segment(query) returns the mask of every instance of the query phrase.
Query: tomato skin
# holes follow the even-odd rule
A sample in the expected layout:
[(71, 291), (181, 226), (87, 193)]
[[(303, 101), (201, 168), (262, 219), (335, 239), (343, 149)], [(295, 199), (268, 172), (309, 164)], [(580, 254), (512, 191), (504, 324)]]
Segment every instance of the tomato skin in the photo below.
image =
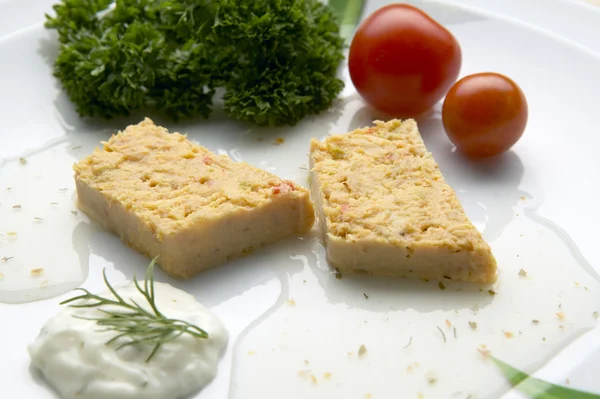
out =
[(405, 4), (393, 4), (380, 8), (372, 14), (359, 26), (351, 43), (348, 60), (350, 76), (355, 87), (364, 100), (375, 108), (398, 117), (414, 116), (428, 110), (442, 98), (458, 76), (462, 61), (462, 54), (458, 42), (450, 32), (418, 8)]
[(528, 116), (528, 107), (526, 98), (520, 87), (512, 79), (497, 73), (484, 72), (466, 76), (454, 84), (445, 98), (442, 110), (442, 118), (444, 127), (450, 139), (463, 154), (472, 157), (488, 157), (497, 155), (510, 149), (521, 137), (526, 127)]

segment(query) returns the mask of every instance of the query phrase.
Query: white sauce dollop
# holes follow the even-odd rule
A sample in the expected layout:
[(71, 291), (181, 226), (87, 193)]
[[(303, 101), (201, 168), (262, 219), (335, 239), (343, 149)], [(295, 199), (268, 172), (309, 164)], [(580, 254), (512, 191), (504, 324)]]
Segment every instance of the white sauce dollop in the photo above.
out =
[[(185, 333), (171, 342), (162, 345), (152, 358), (146, 362), (152, 348), (148, 346), (128, 346), (115, 351), (117, 345), (127, 341), (118, 341), (108, 346), (104, 344), (116, 334), (112, 332), (99, 332), (102, 328), (94, 321), (78, 319), (72, 316), (97, 317), (103, 315), (93, 308), (65, 308), (45, 324), (36, 340), (28, 348), (33, 365), (41, 371), (44, 377), (64, 399), (138, 399), (173, 399), (186, 397), (201, 389), (215, 377), (221, 353), (227, 343), (228, 335), (222, 322), (192, 296), (167, 284), (155, 283), (156, 308), (168, 318), (184, 320), (201, 328), (210, 336), (206, 339), (197, 338)], [(136, 289), (132, 283), (114, 288), (125, 299), (130, 298), (149, 310), (146, 300)], [(99, 294), (107, 298), (112, 298), (110, 292)]]

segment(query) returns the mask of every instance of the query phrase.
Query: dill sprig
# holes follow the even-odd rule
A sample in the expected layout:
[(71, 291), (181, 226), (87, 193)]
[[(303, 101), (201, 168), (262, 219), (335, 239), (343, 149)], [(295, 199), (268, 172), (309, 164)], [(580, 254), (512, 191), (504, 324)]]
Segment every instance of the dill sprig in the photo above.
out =
[[(82, 300), (84, 303), (72, 304), (68, 307), (79, 308), (96, 308), (103, 315), (99, 317), (85, 317), (72, 315), (76, 318), (95, 321), (98, 325), (104, 327), (101, 332), (111, 331), (117, 334), (105, 343), (109, 345), (125, 337), (127, 341), (119, 345), (115, 350), (134, 345), (150, 345), (154, 347), (145, 362), (149, 362), (162, 345), (176, 339), (185, 333), (194, 337), (204, 339), (208, 338), (208, 333), (199, 327), (182, 320), (168, 318), (157, 309), (155, 298), (154, 283), (154, 266), (157, 258), (154, 258), (147, 268), (143, 288), (139, 284), (134, 274), (133, 283), (138, 291), (146, 300), (151, 309), (149, 312), (129, 297), (129, 303), (121, 297), (107, 280), (105, 269), (103, 271), (103, 279), (114, 299), (106, 298), (93, 294), (82, 288), (78, 288), (83, 294), (64, 301), (59, 304), (63, 305)], [(116, 308), (117, 310), (108, 310), (102, 307)]]

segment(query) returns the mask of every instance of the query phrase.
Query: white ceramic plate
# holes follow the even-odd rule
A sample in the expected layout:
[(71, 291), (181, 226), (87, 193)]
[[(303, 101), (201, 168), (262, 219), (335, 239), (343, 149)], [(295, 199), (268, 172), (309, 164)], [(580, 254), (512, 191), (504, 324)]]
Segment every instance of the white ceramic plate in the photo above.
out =
[[(337, 278), (328, 267), (316, 232), (272, 245), (244, 259), (211, 270), (187, 282), (174, 281), (160, 273), (156, 278), (188, 291), (216, 312), (228, 326), (232, 338), (214, 381), (197, 398), (411, 398), (422, 392), (425, 398), (496, 398), (506, 393), (509, 387), (496, 369), (476, 351), (483, 344), (498, 357), (531, 373), (546, 364), (539, 375), (580, 388), (600, 392), (600, 383), (586, 370), (599, 362), (600, 335), (593, 313), (600, 309), (600, 264), (596, 227), (600, 223), (598, 173), (600, 169), (596, 113), (600, 104), (600, 57), (591, 50), (548, 32), (553, 23), (541, 20), (544, 30), (495, 14), (452, 3), (413, 1), (456, 34), (463, 51), (462, 75), (482, 71), (502, 72), (519, 83), (529, 99), (530, 117), (526, 133), (510, 153), (491, 161), (471, 163), (457, 154), (442, 130), (439, 109), (419, 124), (423, 137), (471, 218), (491, 245), (501, 268), (493, 296), (475, 286), (448, 283), (442, 292), (436, 283)], [(0, 160), (0, 259), (0, 274), (0, 397), (52, 398), (56, 397), (30, 368), (25, 345), (34, 340), (42, 323), (59, 309), (58, 302), (71, 294), (65, 292), (80, 285), (93, 291), (102, 290), (101, 272), (104, 267), (115, 284), (142, 272), (149, 262), (75, 209), (71, 165), (116, 131), (141, 118), (105, 122), (81, 120), (51, 74), (51, 61), (57, 49), (55, 38), (41, 27), (39, 15), (31, 17), (33, 10), (50, 11), (51, 1), (20, 2), (5, 0), (0, 3), (0, 26), (12, 26), (13, 31), (0, 30)], [(378, 116), (366, 108), (349, 83), (343, 96), (331, 112), (306, 120), (294, 128), (256, 129), (233, 122), (216, 112), (208, 121), (190, 120), (177, 124), (155, 118), (156, 122), (188, 135), (209, 148), (306, 185), (308, 140), (370, 124)], [(582, 32), (581, 24), (597, 31), (600, 14), (574, 2), (548, 1), (543, 14), (571, 12), (587, 16), (585, 21), (556, 18), (560, 32)], [(366, 15), (382, 5), (382, 1), (367, 1)], [(357, 349), (365, 344), (367, 355), (358, 358)], [(42, 276), (33, 277), (30, 270), (43, 267)], [(469, 321), (478, 322), (476, 331), (469, 327)], [(282, 145), (274, 144), (278, 137), (286, 139)], [(527, 278), (518, 275), (521, 269), (527, 270)]]

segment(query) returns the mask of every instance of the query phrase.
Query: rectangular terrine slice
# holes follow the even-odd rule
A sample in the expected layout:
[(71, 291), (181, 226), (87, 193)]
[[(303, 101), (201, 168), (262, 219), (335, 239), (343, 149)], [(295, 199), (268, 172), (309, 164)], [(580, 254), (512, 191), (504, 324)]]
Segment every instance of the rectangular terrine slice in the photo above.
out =
[(310, 230), (314, 222), (314, 212), (309, 192), (296, 184), (244, 163), (233, 161), (225, 155), (217, 155), (187, 139), (185, 135), (169, 132), (164, 128), (156, 126), (149, 118), (136, 125), (132, 125), (112, 137), (89, 156), (74, 165), (78, 207), (84, 212), (120, 237), (128, 245), (151, 258), (159, 256), (158, 262), (169, 275), (180, 278), (188, 278), (208, 268), (245, 254), (262, 245)]
[(312, 139), (310, 152), (311, 172), (311, 186), (319, 223), (324, 234), (328, 262), (342, 273), (364, 273), (373, 275), (409, 277), (440, 280), (444, 278), (469, 282), (492, 283), (496, 280), (496, 261), (488, 245), (466, 215), (452, 188), (446, 183), (432, 155), (426, 148), (414, 120), (392, 120), (386, 123), (377, 120), (375, 127), (358, 129), (347, 134), (327, 137), (323, 142)]

